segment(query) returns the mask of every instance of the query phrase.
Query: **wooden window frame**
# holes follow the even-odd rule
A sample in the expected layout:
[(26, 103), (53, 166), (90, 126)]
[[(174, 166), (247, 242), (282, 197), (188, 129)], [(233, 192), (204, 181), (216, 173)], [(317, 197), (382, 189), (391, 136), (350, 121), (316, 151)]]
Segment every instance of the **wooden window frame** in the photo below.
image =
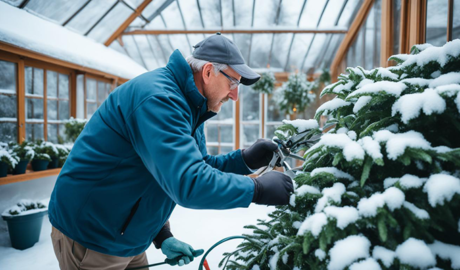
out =
[[(99, 102), (98, 97), (99, 99), (99, 91), (98, 82), (102, 82), (110, 85), (110, 93), (116, 88), (118, 81), (119, 80), (114, 79), (110, 79), (105, 77), (94, 75), (95, 74), (84, 73), (84, 86), (83, 84), (84, 92), (84, 118), (86, 119), (88, 118), (87, 111), (87, 105), (88, 103), (95, 104), (98, 109), (101, 103), (103, 102)], [(87, 95), (87, 81), (88, 79), (95, 80), (96, 82), (96, 99), (93, 103), (93, 101), (88, 102)]]

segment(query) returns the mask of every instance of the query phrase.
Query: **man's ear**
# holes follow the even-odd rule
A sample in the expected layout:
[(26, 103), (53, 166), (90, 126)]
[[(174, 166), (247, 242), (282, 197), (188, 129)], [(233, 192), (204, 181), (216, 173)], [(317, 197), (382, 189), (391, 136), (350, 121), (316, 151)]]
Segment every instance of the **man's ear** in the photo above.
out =
[(211, 80), (211, 76), (215, 76), (214, 75), (213, 65), (210, 63), (208, 63), (204, 65), (202, 71), (202, 77), (203, 81), (205, 84), (209, 84)]

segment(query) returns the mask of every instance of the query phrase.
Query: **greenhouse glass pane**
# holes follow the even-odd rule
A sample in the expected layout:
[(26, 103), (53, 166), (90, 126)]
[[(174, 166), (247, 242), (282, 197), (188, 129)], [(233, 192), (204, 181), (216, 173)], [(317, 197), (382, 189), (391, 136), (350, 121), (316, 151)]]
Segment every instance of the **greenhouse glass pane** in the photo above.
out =
[(289, 47), (293, 34), (275, 34), (275, 38), (274, 39), (272, 52), (271, 54), (270, 67), (275, 68), (279, 68), (284, 69), (286, 62)]
[(60, 100), (59, 103), (59, 120), (66, 120), (70, 118), (69, 109), (69, 101), (67, 100)]
[(30, 67), (26, 67), (25, 73), (26, 94), (31, 94), (36, 95), (43, 96), (43, 87), (44, 73), (43, 69), (34, 68)]
[(203, 28), (200, 17), (196, 1), (184, 0), (178, 0), (183, 14), (186, 25), (188, 29), (201, 29)]
[(159, 63), (156, 58), (153, 51), (153, 47), (151, 47), (151, 42), (149, 45), (149, 42), (147, 38), (147, 36), (143, 35), (141, 36), (134, 36), (138, 47), (141, 53), (143, 59), (147, 66), (148, 71), (149, 70), (153, 70), (159, 67), (160, 67)]
[(0, 60), (0, 91), (5, 92), (12, 93), (16, 93), (16, 64), (11, 62), (3, 61)]
[(56, 124), (48, 124), (47, 127), (47, 140), (54, 143), (58, 143), (58, 128)]
[(286, 115), (279, 110), (279, 106), (276, 102), (273, 97), (273, 95), (267, 95), (267, 104), (268, 102), (267, 111), (267, 121), (270, 122), (282, 121), (283, 120), (286, 118)]
[(221, 150), (220, 154), (225, 154), (229, 153), (233, 151), (233, 147), (227, 146), (221, 146)]
[(161, 16), (157, 16), (157, 17), (145, 26), (144, 28), (148, 30), (150, 29), (161, 30), (165, 30), (166, 28), (165, 24), (161, 18)]
[(43, 119), (43, 99), (30, 98), (26, 98), (26, 118), (29, 119)]
[(452, 40), (456, 39), (460, 39), (460, 0), (454, 0), (453, 13), (453, 25), (452, 36)]
[(249, 34), (234, 34), (234, 42), (240, 50), (244, 58), (246, 63), (248, 63), (249, 51), (250, 47), (251, 35)]
[(105, 83), (101, 81), (97, 81), (97, 99), (99, 104), (101, 104), (105, 99), (106, 91), (105, 87)]
[(208, 154), (214, 156), (219, 154), (219, 150), (218, 147), (214, 146), (207, 146), (207, 150)]
[(217, 143), (218, 141), (218, 125), (214, 124), (206, 124), (206, 141), (209, 143)]
[(189, 47), (189, 44), (187, 40), (186, 35), (176, 34), (178, 35), (170, 35), (170, 39), (174, 49), (179, 49), (181, 53), (184, 57), (191, 55), (192, 51), (192, 45), (191, 43)]
[(221, 125), (219, 126), (220, 130), (220, 134), (221, 138), (220, 142), (225, 143), (232, 143), (233, 141), (233, 125)]
[(251, 87), (246, 86), (242, 86), (240, 89), (241, 102), (242, 114), (242, 121), (250, 121), (259, 120), (260, 118), (260, 94), (252, 89)]
[[(119, 40), (114, 40), (110, 45), (109, 47), (112, 49), (113, 49), (122, 54), (127, 55), (125, 50), (123, 48), (118, 41)], [(122, 36), (121, 38), (123, 38)]]
[(172, 45), (168, 35), (158, 35), (157, 38), (158, 38), (157, 40), (161, 45), (166, 56), (166, 59), (169, 59), (170, 56), (176, 48), (173, 48), (173, 45)]
[(69, 22), (66, 26), (67, 27), (74, 30), (79, 33), (84, 34), (95, 24), (116, 1), (117, 0), (93, 0)]
[(242, 146), (243, 148), (251, 145), (258, 139), (260, 138), (259, 131), (260, 131), (258, 123), (257, 125), (253, 125), (245, 124), (243, 125), (242, 126), (243, 131), (242, 142)]
[(142, 57), (140, 54), (140, 53), (136, 46), (135, 41), (135, 36), (133, 35), (129, 35), (131, 36), (125, 36), (123, 39), (124, 44), (125, 48), (128, 52), (129, 57), (131, 58), (140, 65), (143, 66)]
[(328, 35), (324, 34), (316, 34), (315, 38), (309, 52), (308, 53), (307, 57), (303, 66), (303, 70), (308, 72), (310, 73), (312, 69), (313, 71), (317, 68), (314, 65), (318, 57), (321, 50), (325, 45), (325, 41)]
[(393, 55), (401, 53), (400, 50), (399, 46), (400, 36), (400, 25), (401, 5), (401, 1), (405, 1), (403, 0), (394, 0), (393, 3), (393, 11), (394, 9), (393, 16), (393, 26), (394, 30), (393, 33)]
[(87, 100), (96, 101), (96, 82), (97, 84), (96, 80), (92, 79), (87, 79), (86, 88), (87, 93), (86, 98)]
[(25, 0), (1, 0), (13, 6), (17, 7), (21, 5)]
[(447, 31), (448, 9), (448, 1), (444, 0), (427, 0), (427, 10), (426, 35), (426, 43), (429, 43), (435, 46), (441, 46), (446, 43), (447, 39)]
[(289, 57), (289, 61), (287, 67), (287, 71), (293, 71), (300, 70), (302, 65), (303, 59), (307, 51), (309, 45), (313, 37), (313, 34), (296, 34), (294, 38), (293, 45), (291, 49), (291, 53)]
[(148, 18), (159, 8), (168, 0), (154, 0), (143, 10), (142, 15), (143, 15), (147, 18)]
[(353, 19), (353, 14), (354, 16), (356, 10), (360, 8), (360, 0), (348, 0), (348, 1), (341, 16), (339, 21), (338, 26), (347, 27), (350, 25), (354, 18)]
[[(225, 28), (229, 28), (234, 26), (233, 12), (232, 1), (234, 0), (222, 0), (222, 13), (223, 27)], [(236, 19), (235, 17), (235, 21), (236, 23)]]
[(321, 68), (330, 68), (331, 65), (333, 60), (334, 59), (339, 47), (342, 42), (342, 41), (345, 36), (346, 35), (340, 34), (335, 34), (337, 35), (333, 35), (327, 51), (324, 57), (324, 59)]
[(134, 8), (135, 8), (139, 7), (140, 3), (141, 5), (144, 0), (125, 0), (126, 3), (130, 5)]
[[(166, 28), (169, 29), (184, 29), (184, 27), (179, 10), (178, 6), (176, 1), (175, 1), (165, 9), (162, 13), (164, 20), (165, 18), (166, 24)], [(186, 12), (186, 10), (182, 10), (182, 12)]]
[(204, 22), (205, 26), (205, 28), (212, 28), (221, 27), (220, 14), (220, 10), (219, 1), (211, 0), (200, 0), (200, 5)]
[(85, 104), (84, 95), (84, 75), (77, 75), (77, 96), (76, 100), (77, 106), (77, 118), (82, 119), (84, 119), (84, 102)]
[(57, 105), (58, 101), (56, 100), (47, 100), (47, 116), (48, 120), (57, 120)]
[(268, 63), (268, 59), (270, 47), (271, 46), (266, 44), (271, 44), (272, 36), (272, 34), (254, 34), (253, 37), (252, 44), (251, 53), (249, 61), (251, 67), (256, 68), (266, 68)]
[(57, 97), (57, 73), (52, 71), (47, 70), (46, 74), (47, 78), (47, 83), (46, 81), (47, 87), (47, 96), (50, 97)]
[[(57, 125), (58, 129), (58, 135), (62, 140), (66, 141), (67, 139), (67, 137), (65, 133), (65, 124), (59, 124)], [(59, 138), (58, 137), (58, 142), (60, 143), (62, 142), (59, 142)]]
[(99, 42), (105, 42), (117, 29), (117, 28), (134, 12), (123, 4), (124, 3), (119, 2), (108, 14), (107, 16), (103, 18), (95, 28), (89, 33), (88, 37), (89, 37)]
[(340, 12), (345, 0), (332, 0), (334, 1), (329, 1), (319, 25), (319, 27), (334, 27)]
[(277, 127), (281, 125), (282, 124), (273, 125), (269, 124), (271, 125), (266, 125), (265, 131), (266, 133), (265, 138), (272, 139), (275, 135), (274, 133)]
[(43, 124), (36, 124), (26, 123), (26, 139), (29, 141), (44, 140), (44, 131)]
[(64, 74), (59, 74), (59, 98), (69, 99), (69, 76)]
[(253, 1), (243, 0), (234, 0), (235, 4), (235, 8), (236, 26), (245, 27), (250, 27), (251, 25), (252, 15), (253, 5)]
[(24, 9), (40, 15), (60, 24), (62, 24), (76, 12), (81, 7), (85, 4), (86, 0), (52, 0), (54, 1), (46, 0), (35, 0), (29, 2)]
[(283, 0), (282, 2), (282, 6), (280, 12), (279, 21), (278, 25), (285, 26), (289, 26), (295, 28), (297, 27), (297, 23), (304, 1), (300, 0)]
[[(303, 28), (316, 28), (321, 14), (326, 3), (326, 0), (317, 0), (313, 1), (307, 1), (299, 26)], [(335, 3), (336, 0), (334, 0)]]
[(6, 95), (0, 94), (0, 118), (16, 118), (17, 116), (17, 100), (16, 95)]
[(17, 125), (16, 123), (0, 122), (0, 141), (3, 142), (8, 142), (12, 141), (17, 142)]
[(255, 2), (255, 9), (256, 11), (254, 15), (255, 16), (254, 21), (254, 27), (263, 27), (274, 26), (279, 4), (281, 2), (278, 0), (272, 0), (260, 1), (260, 0)]
[(93, 103), (87, 103), (87, 119), (91, 118), (92, 115), (96, 112), (97, 108), (97, 104)]

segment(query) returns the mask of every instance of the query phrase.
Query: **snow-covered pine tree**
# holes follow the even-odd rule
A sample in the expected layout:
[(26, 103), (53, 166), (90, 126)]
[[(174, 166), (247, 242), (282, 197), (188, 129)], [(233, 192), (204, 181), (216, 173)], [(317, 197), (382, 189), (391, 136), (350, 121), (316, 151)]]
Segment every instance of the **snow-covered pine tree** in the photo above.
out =
[[(254, 230), (235, 252), (226, 254), (223, 260), (229, 269), (324, 269), (333, 270), (348, 269), (352, 270), (395, 269), (460, 269), (460, 44), (460, 40), (455, 40), (440, 47), (433, 47), (427, 44), (414, 46), (410, 55), (397, 55), (390, 58), (398, 62), (397, 66), (386, 68), (378, 68), (368, 71), (360, 67), (347, 69), (348, 75), (340, 75), (338, 82), (325, 88), (321, 94), (336, 94), (336, 98), (322, 105), (317, 111), (316, 118), (327, 113), (336, 127), (322, 136), (319, 142), (306, 151), (304, 171), (295, 177), (295, 192), (292, 196), (290, 205), (278, 208), (269, 215), (271, 219), (246, 227)], [(289, 137), (299, 132), (297, 123), (287, 122), (278, 133)], [(305, 132), (306, 137), (321, 131), (318, 127)]]
[(280, 110), (290, 114), (298, 112), (302, 112), (314, 101), (316, 96), (313, 92), (317, 89), (318, 85), (317, 81), (309, 82), (305, 73), (293, 73), (289, 75), (289, 76), (287, 81), (275, 92), (274, 97), (278, 104), (280, 108)]

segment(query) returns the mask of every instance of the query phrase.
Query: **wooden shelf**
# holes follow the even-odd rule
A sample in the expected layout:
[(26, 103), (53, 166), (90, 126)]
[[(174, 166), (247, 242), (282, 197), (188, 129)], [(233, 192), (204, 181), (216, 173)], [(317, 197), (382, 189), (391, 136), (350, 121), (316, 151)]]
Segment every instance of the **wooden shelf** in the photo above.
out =
[(27, 170), (25, 174), (13, 175), (10, 174), (6, 177), (4, 177), (0, 178), (0, 185), (10, 184), (13, 183), (27, 181), (39, 178), (41, 178), (49, 176), (57, 175), (61, 172), (61, 168), (56, 168), (58, 169), (49, 169), (42, 171), (37, 171)]

